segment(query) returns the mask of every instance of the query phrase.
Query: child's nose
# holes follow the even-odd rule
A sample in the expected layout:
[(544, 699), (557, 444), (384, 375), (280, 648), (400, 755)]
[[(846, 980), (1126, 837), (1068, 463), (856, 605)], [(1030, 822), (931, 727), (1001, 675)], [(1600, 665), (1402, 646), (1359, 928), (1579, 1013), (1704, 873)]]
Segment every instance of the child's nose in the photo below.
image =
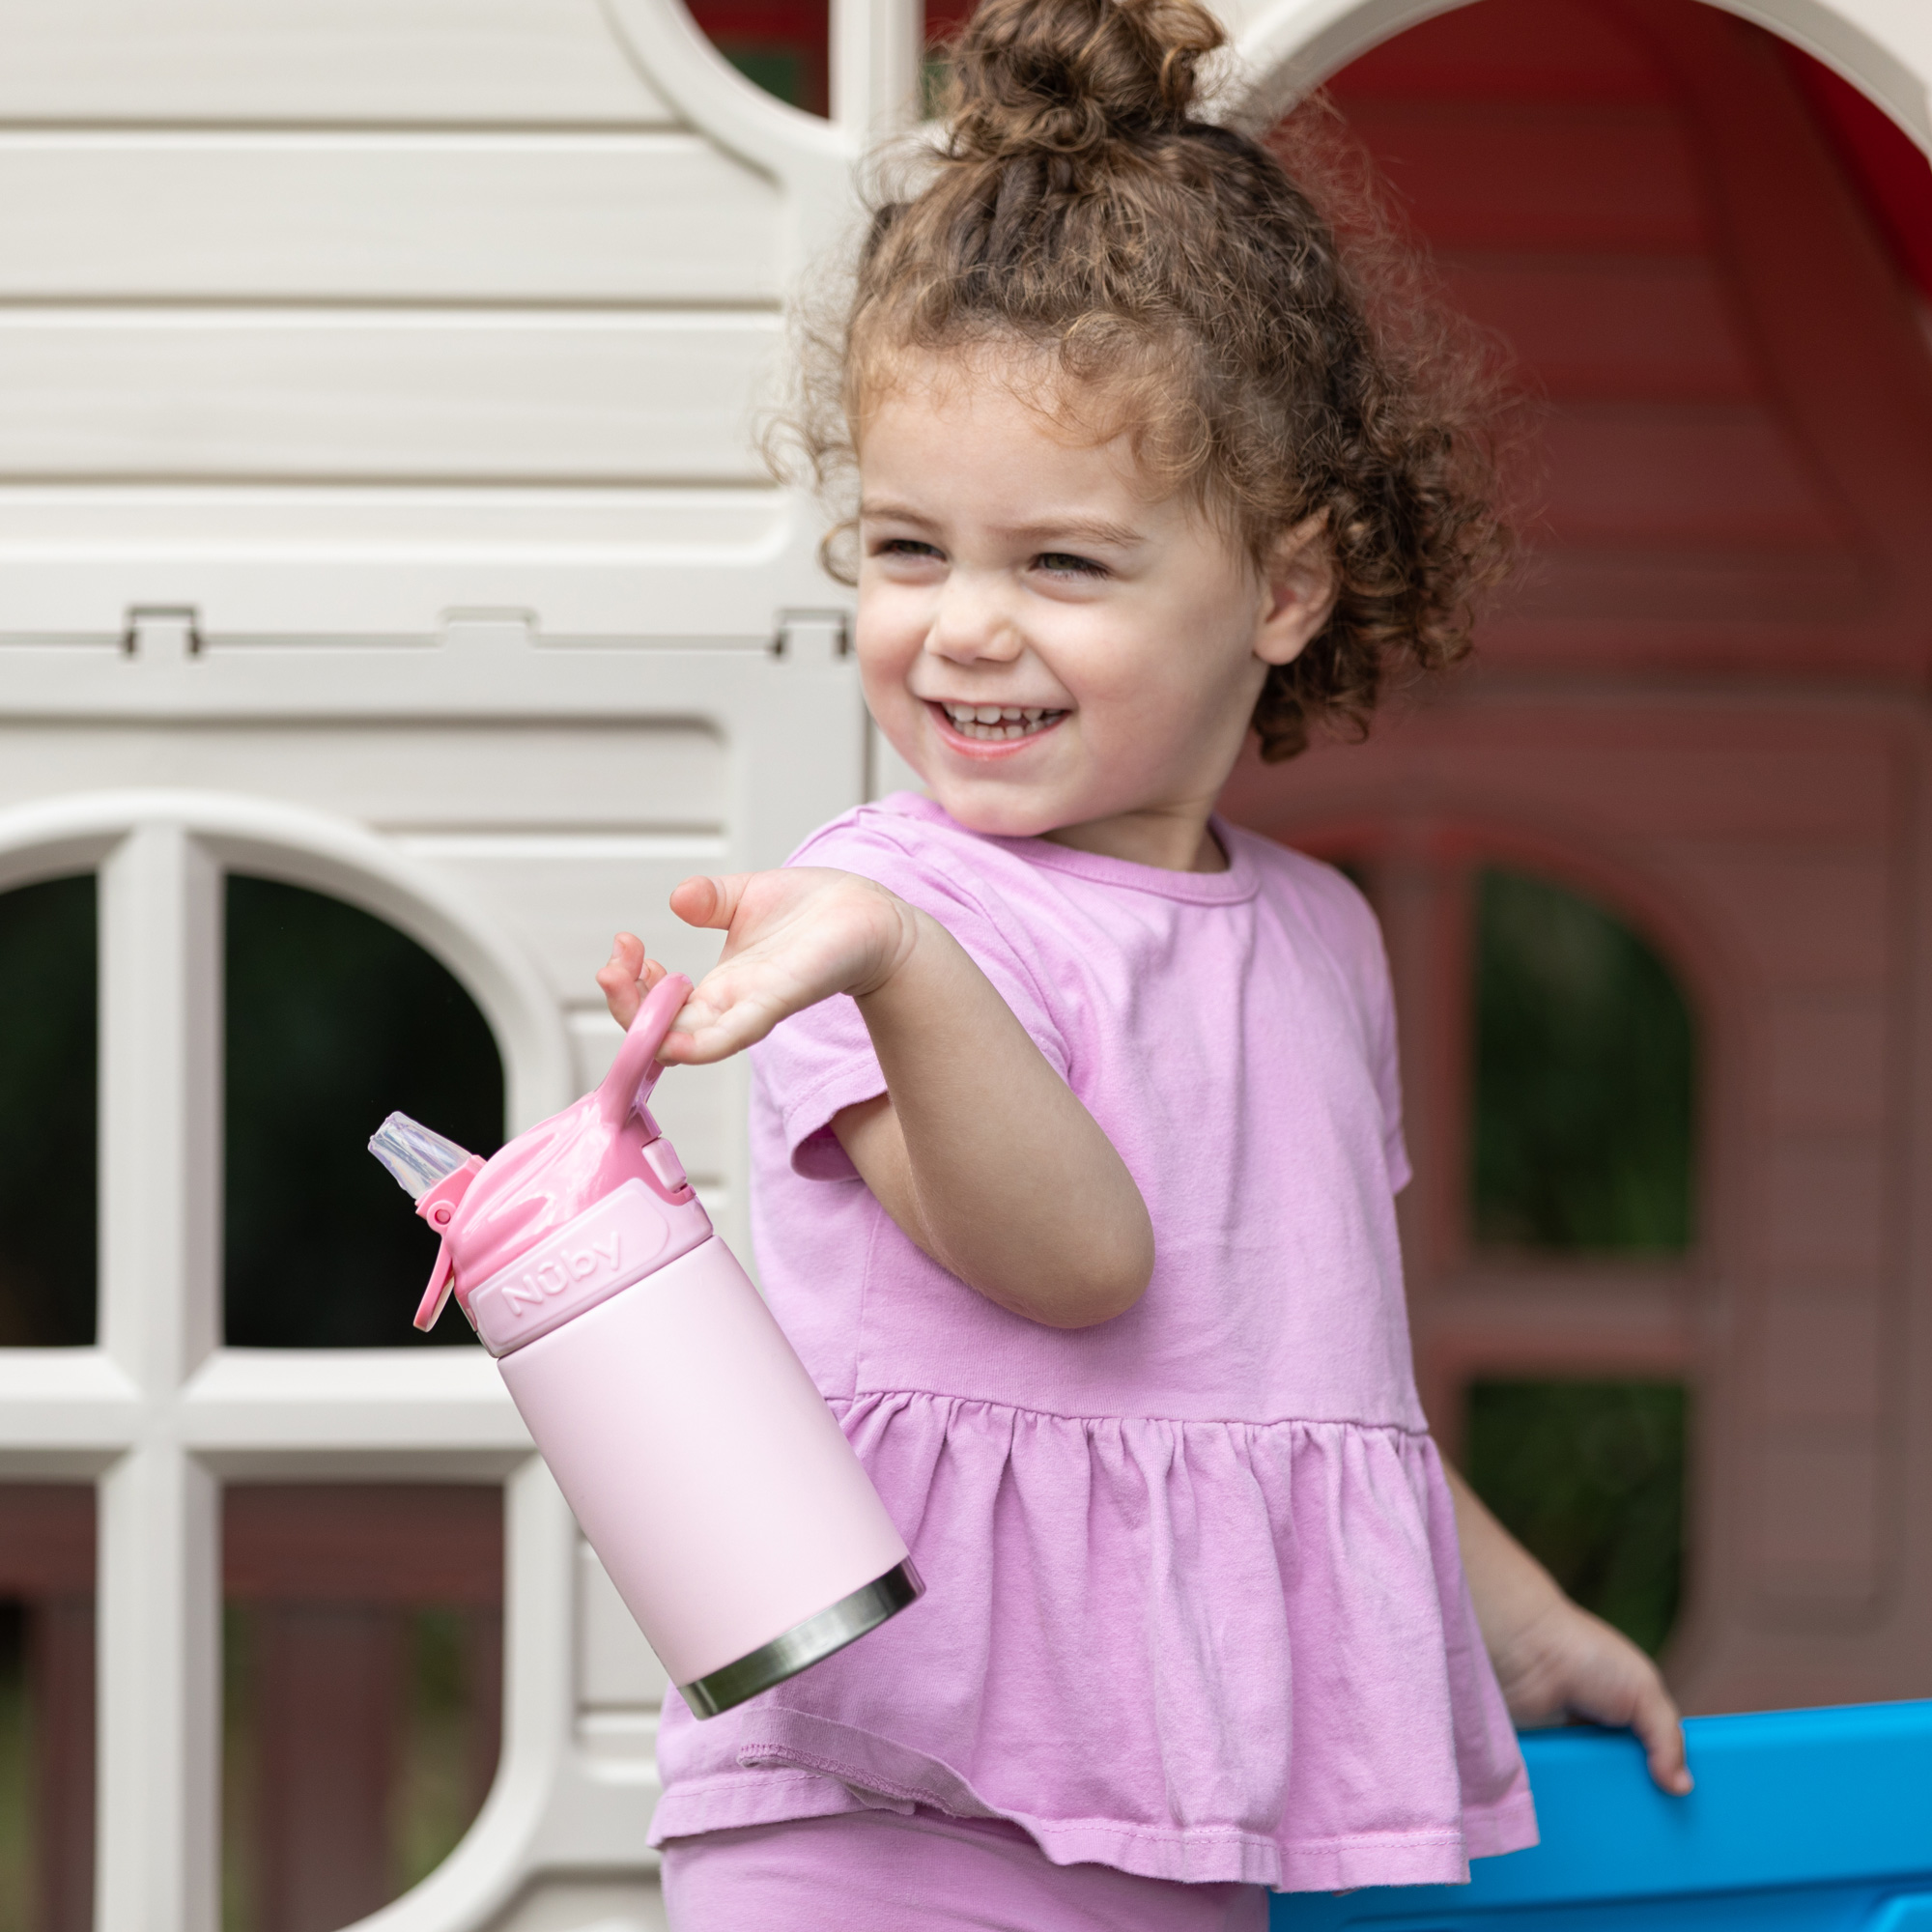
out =
[(924, 646), (930, 652), (955, 662), (1007, 661), (1018, 656), (1025, 646), (1015, 617), (995, 582), (985, 575), (955, 569), (948, 574)]

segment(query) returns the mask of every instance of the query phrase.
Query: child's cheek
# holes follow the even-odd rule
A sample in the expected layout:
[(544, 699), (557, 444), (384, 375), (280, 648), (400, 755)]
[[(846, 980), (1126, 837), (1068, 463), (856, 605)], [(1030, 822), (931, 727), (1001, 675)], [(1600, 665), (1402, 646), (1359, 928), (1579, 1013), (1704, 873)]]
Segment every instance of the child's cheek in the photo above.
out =
[(889, 648), (889, 637), (878, 627), (867, 628), (862, 610), (855, 641), (863, 695), (867, 709), (903, 755), (916, 727), (921, 705), (907, 688), (907, 675), (918, 654), (916, 648), (909, 652)]

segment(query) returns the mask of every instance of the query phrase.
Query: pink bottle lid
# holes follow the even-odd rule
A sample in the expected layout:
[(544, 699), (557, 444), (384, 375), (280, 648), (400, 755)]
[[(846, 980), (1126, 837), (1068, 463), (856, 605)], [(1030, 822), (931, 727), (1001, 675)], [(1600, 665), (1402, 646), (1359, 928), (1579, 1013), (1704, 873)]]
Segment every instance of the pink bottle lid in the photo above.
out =
[(645, 1103), (663, 1070), (655, 1056), (693, 988), (688, 978), (671, 974), (654, 987), (633, 1020), (609, 1073), (592, 1093), (515, 1138), (485, 1162), (474, 1155), (421, 1195), (415, 1210), (443, 1236), (437, 1263), (414, 1321), (418, 1329), (432, 1327), (452, 1293), (475, 1326), (469, 1298), (620, 1188), (639, 1181), (668, 1208), (689, 1210), (670, 1217), (675, 1235), (655, 1257), (658, 1265), (710, 1236), (710, 1224)]

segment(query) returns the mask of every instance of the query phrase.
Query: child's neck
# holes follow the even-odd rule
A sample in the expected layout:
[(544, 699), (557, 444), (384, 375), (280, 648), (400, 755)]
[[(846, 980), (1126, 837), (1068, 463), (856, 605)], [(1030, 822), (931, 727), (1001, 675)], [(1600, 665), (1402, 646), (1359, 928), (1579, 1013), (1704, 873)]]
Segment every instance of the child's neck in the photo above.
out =
[(1068, 847), (1161, 869), (1208, 873), (1225, 871), (1230, 862), (1208, 825), (1207, 808), (1151, 808), (1060, 828), (1043, 835), (1049, 839)]

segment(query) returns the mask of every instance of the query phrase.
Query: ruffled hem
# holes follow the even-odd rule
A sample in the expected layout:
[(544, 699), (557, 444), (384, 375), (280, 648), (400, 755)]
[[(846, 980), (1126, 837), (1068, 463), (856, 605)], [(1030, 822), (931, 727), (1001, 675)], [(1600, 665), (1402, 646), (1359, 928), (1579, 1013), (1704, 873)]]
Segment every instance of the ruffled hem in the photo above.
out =
[(1372, 1885), (1441, 1885), (1466, 1883), (1470, 1860), (1531, 1848), (1539, 1841), (1533, 1805), (1526, 1790), (1478, 1814), (1465, 1814), (1462, 1831), (1367, 1833), (1317, 1841), (1282, 1841), (1230, 1829), (1161, 1829), (1111, 1819), (1064, 1819), (988, 1805), (944, 1766), (933, 1765), (900, 1782), (879, 1767), (901, 1757), (904, 1749), (885, 1739), (776, 1713), (769, 1729), (740, 1749), (737, 1772), (684, 1781), (668, 1792), (653, 1814), (649, 1845), (708, 1833), (870, 1809), (886, 1809), (908, 1815), (923, 1807), (960, 1818), (1001, 1818), (1025, 1830), (1053, 1864), (1100, 1863), (1142, 1876), (1184, 1883), (1240, 1882), (1283, 1891), (1351, 1889)]
[(833, 1403), (927, 1578), (926, 1598), (853, 1647), (727, 1716), (699, 1725), (679, 1707), (668, 1709), (660, 1747), (666, 1787), (651, 1840), (877, 1806), (1005, 1819), (1026, 1829), (1055, 1863), (1094, 1862), (1176, 1882), (1243, 1881), (1290, 1890), (1463, 1881), (1469, 1859), (1524, 1848), (1537, 1840), (1527, 1778), (1467, 1603), (1449, 1497), (1432, 1442), (1416, 1431), (1350, 1422), (1246, 1423), (1068, 1417), (919, 1392), (886, 1392)]

